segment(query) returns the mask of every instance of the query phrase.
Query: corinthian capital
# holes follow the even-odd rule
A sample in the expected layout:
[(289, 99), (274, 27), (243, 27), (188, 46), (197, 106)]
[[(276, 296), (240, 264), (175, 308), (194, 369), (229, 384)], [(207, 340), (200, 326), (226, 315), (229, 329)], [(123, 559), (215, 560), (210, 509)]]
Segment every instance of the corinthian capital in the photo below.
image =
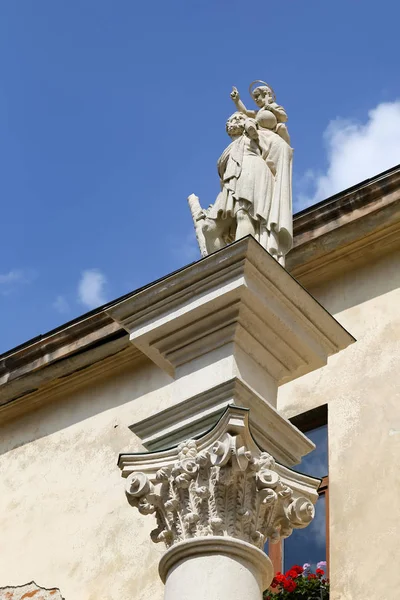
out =
[(200, 439), (183, 442), (175, 449), (140, 455), (121, 455), (120, 464), (127, 479), (126, 492), (129, 503), (143, 514), (154, 514), (158, 525), (151, 534), (154, 542), (164, 542), (168, 548), (178, 542), (198, 537), (219, 536), (235, 538), (262, 549), (266, 539), (276, 542), (283, 537), (288, 537), (294, 528), (302, 528), (308, 525), (313, 518), (319, 481), (293, 471), (277, 463), (271, 455), (260, 450), (254, 442), (249, 430), (247, 410), (230, 406), (214, 429)]

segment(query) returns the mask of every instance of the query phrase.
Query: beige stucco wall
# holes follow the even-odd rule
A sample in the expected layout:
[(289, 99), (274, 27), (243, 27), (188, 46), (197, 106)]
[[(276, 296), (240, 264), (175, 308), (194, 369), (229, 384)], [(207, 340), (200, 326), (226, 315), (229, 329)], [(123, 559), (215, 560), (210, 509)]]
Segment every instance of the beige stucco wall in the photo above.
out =
[[(152, 518), (141, 516), (127, 504), (123, 491), (123, 482), (116, 464), (118, 453), (140, 450), (140, 443), (127, 426), (172, 403), (171, 379), (150, 363), (123, 369), (80, 389), (69, 390), (41, 408), (0, 428), (0, 586), (21, 584), (33, 580), (43, 587), (59, 587), (66, 600), (149, 600), (162, 600), (162, 587), (157, 574), (157, 564), (162, 548), (150, 542), (149, 533), (154, 526)], [(400, 481), (397, 464), (400, 453), (399, 369), (400, 347), (400, 255), (390, 257), (311, 291), (359, 341), (331, 360), (327, 367), (281, 388), (277, 405), (288, 417), (324, 403), (329, 405), (332, 600), (362, 600), (371, 596), (397, 600), (400, 583), (396, 558), (400, 525)]]
[(146, 417), (158, 408), (159, 397), (150, 391), (168, 385), (170, 378), (148, 362), (137, 369), (125, 369), (109, 378), (60, 397), (38, 410), (0, 428), (0, 586), (17, 585), (33, 580), (43, 587), (59, 587), (65, 600), (143, 600), (161, 600), (163, 592), (157, 573), (158, 558), (163, 548), (150, 542), (149, 533), (155, 525), (151, 517), (142, 516), (128, 505), (124, 493), (124, 482), (116, 465), (119, 452), (141, 450), (140, 442), (128, 428), (133, 421)]
[[(162, 600), (163, 588), (158, 575), (158, 561), (164, 548), (151, 542), (150, 533), (156, 526), (155, 519), (141, 515), (127, 503), (124, 492), (124, 483), (117, 465), (118, 453), (144, 451), (139, 439), (129, 430), (129, 426), (183, 399), (199, 393), (236, 375), (230, 349), (224, 346), (192, 361), (176, 369), (176, 381), (148, 360), (112, 372), (112, 377), (92, 378), (86, 386), (79, 388), (65, 380), (65, 391), (38, 409), (0, 427), (0, 587), (19, 585), (33, 580), (42, 587), (58, 587), (66, 600), (131, 600)], [(267, 378), (253, 377), (252, 381), (261, 389)], [(250, 360), (245, 366), (252, 367)]]
[(394, 600), (399, 598), (400, 576), (397, 560), (399, 553), (400, 521), (400, 479), (399, 468), (400, 446), (400, 252), (309, 291), (357, 338), (357, 343), (329, 360), (328, 366), (280, 388), (277, 408), (289, 417), (322, 404), (328, 403), (330, 505), (330, 556), (332, 589), (331, 600), (361, 600), (372, 597)]

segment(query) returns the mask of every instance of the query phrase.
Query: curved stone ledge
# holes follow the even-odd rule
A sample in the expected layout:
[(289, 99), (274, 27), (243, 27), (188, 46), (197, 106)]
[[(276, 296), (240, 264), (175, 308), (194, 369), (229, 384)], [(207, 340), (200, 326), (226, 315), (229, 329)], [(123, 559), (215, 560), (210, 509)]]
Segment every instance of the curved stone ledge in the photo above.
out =
[(214, 536), (216, 537), (201, 537), (177, 543), (166, 552), (161, 559), (159, 565), (159, 572), (161, 580), (165, 583), (169, 574), (173, 568), (183, 561), (202, 556), (213, 555), (223, 555), (242, 564), (246, 562), (246, 567), (255, 569), (255, 572), (261, 575), (261, 584), (262, 590), (266, 589), (269, 585), (273, 576), (273, 566), (271, 561), (267, 555), (261, 550), (246, 542), (230, 537)]

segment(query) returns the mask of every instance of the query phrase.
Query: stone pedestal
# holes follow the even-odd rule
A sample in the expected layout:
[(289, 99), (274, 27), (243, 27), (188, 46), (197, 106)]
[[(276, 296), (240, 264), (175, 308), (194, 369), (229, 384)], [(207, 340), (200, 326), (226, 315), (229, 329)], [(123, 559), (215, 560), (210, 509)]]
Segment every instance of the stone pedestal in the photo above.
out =
[(325, 365), (328, 357), (355, 341), (253, 238), (245, 238), (152, 285), (110, 309), (110, 315), (125, 327), (135, 345), (171, 377), (169, 393), (175, 399), (166, 408), (131, 426), (150, 453), (121, 455), (119, 464), (127, 480), (126, 493), (129, 502), (143, 514), (154, 514), (158, 523), (151, 536), (154, 542), (164, 542), (168, 550), (160, 562), (160, 575), (165, 584), (165, 600), (259, 600), (273, 577), (270, 559), (262, 552), (267, 538), (271, 544), (290, 535), (293, 529), (307, 526), (313, 519), (319, 481), (289, 469), (315, 446), (276, 410), (277, 390), (279, 385)]

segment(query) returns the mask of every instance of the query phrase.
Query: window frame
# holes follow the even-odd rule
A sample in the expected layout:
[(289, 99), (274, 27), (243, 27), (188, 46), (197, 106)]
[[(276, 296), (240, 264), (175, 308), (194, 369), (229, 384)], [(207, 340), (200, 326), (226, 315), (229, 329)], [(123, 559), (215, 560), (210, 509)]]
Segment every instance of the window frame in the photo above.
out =
[[(309, 431), (328, 424), (328, 406), (326, 404), (289, 418), (289, 421), (298, 428), (301, 432), (305, 434)], [(328, 436), (328, 475), (322, 478), (318, 491), (319, 496), (325, 495), (326, 525), (326, 560), (327, 564), (326, 569), (327, 576), (329, 576), (329, 550), (330, 546), (329, 533), (329, 434)], [(274, 573), (278, 572), (283, 572), (284, 566), (284, 558), (283, 539), (274, 544), (268, 543), (268, 555), (273, 565)]]

